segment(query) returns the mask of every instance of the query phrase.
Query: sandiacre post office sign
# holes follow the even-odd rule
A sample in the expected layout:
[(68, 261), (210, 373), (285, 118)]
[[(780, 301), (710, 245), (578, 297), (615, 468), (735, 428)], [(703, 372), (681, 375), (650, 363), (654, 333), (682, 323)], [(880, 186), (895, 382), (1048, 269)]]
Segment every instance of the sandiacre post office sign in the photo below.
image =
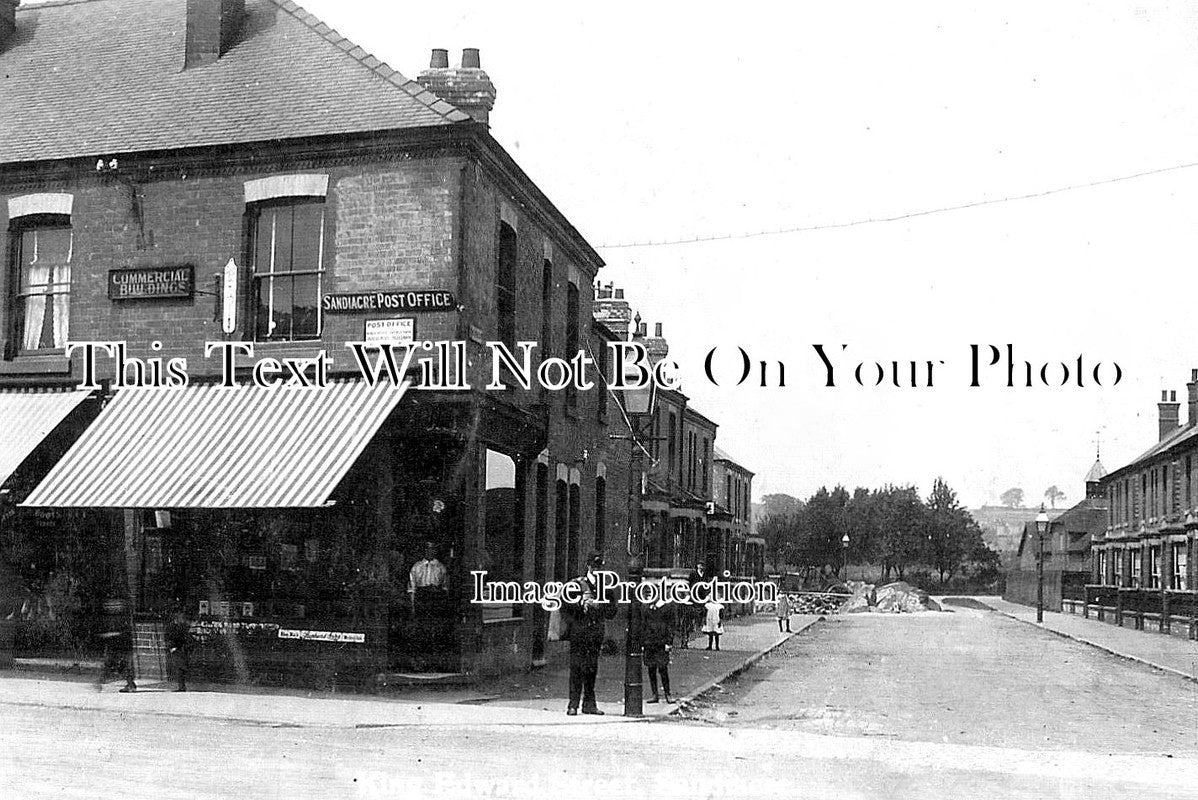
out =
[(108, 298), (115, 301), (145, 299), (190, 298), (194, 295), (194, 265), (182, 265), (178, 266), (109, 270), (108, 282)]
[(369, 292), (325, 294), (322, 299), (323, 312), (328, 313), (350, 313), (392, 311), (401, 311), (409, 313), (455, 311), (458, 305), (450, 291), (427, 289), (425, 290), (394, 290)]

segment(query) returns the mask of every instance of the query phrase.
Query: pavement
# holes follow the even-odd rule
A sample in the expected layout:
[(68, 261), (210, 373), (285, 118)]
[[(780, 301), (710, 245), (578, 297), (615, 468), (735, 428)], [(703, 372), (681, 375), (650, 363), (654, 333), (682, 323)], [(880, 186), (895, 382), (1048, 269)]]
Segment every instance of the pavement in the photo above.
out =
[[(5, 702), (62, 709), (120, 711), (135, 707), (139, 712), (170, 716), (233, 719), (253, 724), (297, 726), (316, 724), (349, 727), (371, 727), (439, 724), (468, 719), (495, 723), (532, 724), (546, 721), (546, 713), (581, 722), (623, 720), (624, 655), (602, 656), (595, 690), (602, 716), (565, 717), (569, 681), (568, 652), (563, 646), (547, 666), (527, 672), (487, 679), (468, 685), (401, 687), (384, 695), (313, 692), (285, 688), (189, 682), (190, 692), (176, 693), (169, 684), (141, 685), (134, 696), (118, 693), (121, 683), (115, 680), (97, 692), (85, 673), (100, 665), (74, 664), (67, 672), (59, 662), (48, 659), (19, 659), (21, 670), (0, 674), (0, 690)], [(790, 638), (823, 619), (817, 616), (792, 616), (790, 633), (779, 633), (775, 618), (763, 614), (727, 620), (720, 651), (705, 651), (706, 635), (696, 634), (686, 648), (672, 650), (670, 670), (674, 703), (643, 704), (645, 718), (663, 717), (677, 712), (696, 697), (743, 671)], [(646, 672), (644, 680), (645, 701), (651, 696)], [(316, 703), (296, 703), (297, 698), (320, 700)]]
[(1067, 638), (1090, 645), (1117, 656), (1198, 682), (1198, 643), (1184, 638), (1152, 631), (1141, 631), (1118, 627), (1110, 623), (1074, 615), (1045, 610), (1042, 623), (1035, 623), (1036, 608), (1010, 602), (998, 597), (985, 596), (973, 598), (1007, 617), (1037, 626)]
[[(690, 641), (688, 648), (673, 648), (669, 670), (674, 703), (642, 704), (647, 717), (662, 717), (674, 713), (698, 696), (749, 667), (791, 637), (818, 623), (822, 616), (792, 616), (790, 633), (779, 633), (776, 619), (772, 615), (758, 614), (726, 621), (718, 652), (706, 650), (706, 635), (697, 633)], [(547, 666), (529, 672), (484, 680), (466, 687), (413, 687), (402, 690), (395, 696), (410, 702), (441, 703), (496, 706), (563, 713), (567, 705), (569, 676), (568, 653), (565, 647), (559, 647), (556, 655)], [(623, 714), (624, 658), (621, 654), (601, 657), (596, 687), (597, 706), (608, 715)], [(643, 688), (644, 698), (647, 702), (651, 695), (646, 671)]]

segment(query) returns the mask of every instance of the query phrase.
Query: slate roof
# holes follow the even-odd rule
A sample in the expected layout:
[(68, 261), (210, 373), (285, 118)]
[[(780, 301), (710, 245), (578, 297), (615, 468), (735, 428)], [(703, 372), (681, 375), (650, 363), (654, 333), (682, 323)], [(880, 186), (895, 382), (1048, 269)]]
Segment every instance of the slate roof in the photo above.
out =
[(446, 125), (471, 121), (469, 116), (371, 56), (289, 0), (246, 0), (246, 15), (233, 45), (216, 62), (183, 70), (186, 0), (71, 0), (18, 8), (16, 33), (0, 52), (0, 163), (79, 157), (97, 157), (132, 152)]
[(1198, 437), (1198, 426), (1187, 425), (1179, 427), (1131, 461), (1105, 476), (1104, 479), (1117, 475), (1121, 475), (1143, 464), (1152, 460), (1168, 451), (1185, 444), (1190, 443)]
[[(1109, 506), (1104, 498), (1086, 498), (1051, 520), (1045, 540), (1045, 554), (1055, 553), (1055, 539), (1053, 535), (1063, 529), (1068, 533), (1083, 533), (1088, 534), (1075, 541), (1067, 541), (1066, 548), (1069, 553), (1084, 554), (1089, 551), (1090, 538), (1093, 534), (1104, 530), (1108, 519)], [(1017, 552), (1017, 556), (1022, 556), (1025, 544), (1036, 540), (1037, 534), (1035, 521), (1025, 522), (1023, 531)]]
[(732, 457), (724, 450), (717, 446), (713, 446), (713, 460), (728, 462), (750, 475), (755, 474), (742, 465), (741, 463)]

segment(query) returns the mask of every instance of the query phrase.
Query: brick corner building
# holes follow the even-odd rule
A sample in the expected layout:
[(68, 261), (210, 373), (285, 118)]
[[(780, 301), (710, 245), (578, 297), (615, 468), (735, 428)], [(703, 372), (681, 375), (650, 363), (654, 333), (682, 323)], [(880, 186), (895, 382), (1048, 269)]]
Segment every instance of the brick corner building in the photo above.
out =
[[(497, 92), (474, 49), (452, 68), (446, 50), (434, 50), (429, 69), (411, 81), (287, 0), (84, 0), (23, 7), (0, 1), (0, 203), (8, 259), (0, 275), (0, 468), (1, 601), (22, 609), (17, 648), (50, 651), (87, 643), (106, 597), (128, 595), (143, 625), (156, 626), (176, 607), (184, 608), (197, 638), (196, 668), (212, 677), (282, 682), (368, 684), (389, 673), (425, 670), (479, 674), (524, 669), (545, 655), (544, 617), (534, 605), (480, 606), (468, 602), (471, 570), (520, 581), (575, 576), (587, 551), (598, 546), (620, 567), (630, 526), (641, 517), (629, 443), (604, 391), (486, 390), (492, 358), (486, 342), (538, 341), (532, 364), (622, 337), (592, 315), (601, 258), (487, 131)], [(468, 383), (470, 389), (423, 389), (362, 381), (346, 342), (461, 342), (462, 352), (422, 352), (406, 378)], [(246, 383), (251, 366), (276, 358), (279, 377), (315, 379), (319, 355), (329, 357), (327, 390), (263, 389)], [(109, 356), (97, 358), (97, 390), (77, 390), (86, 377), (83, 352), (66, 355), (68, 342), (126, 342), (123, 369)], [(219, 357), (205, 355), (209, 343), (250, 343), (231, 388), (219, 385)], [(69, 620), (38, 611), (54, 603), (76, 610)], [(427, 542), (447, 574), (422, 566)]]

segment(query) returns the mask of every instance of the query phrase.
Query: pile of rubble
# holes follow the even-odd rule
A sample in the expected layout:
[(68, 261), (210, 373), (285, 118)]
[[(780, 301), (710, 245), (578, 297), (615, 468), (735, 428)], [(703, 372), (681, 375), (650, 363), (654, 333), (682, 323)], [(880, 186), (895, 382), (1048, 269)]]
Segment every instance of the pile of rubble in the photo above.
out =
[(857, 581), (849, 581), (848, 587), (852, 595), (841, 609), (841, 613), (861, 613), (868, 612), (891, 613), (912, 613), (941, 610), (938, 604), (929, 598), (928, 593), (903, 581), (891, 583), (878, 588), (874, 585)]
[(790, 602), (792, 613), (803, 615), (818, 615), (836, 613), (846, 599), (847, 594), (831, 593), (805, 592), (801, 593), (789, 593)]

